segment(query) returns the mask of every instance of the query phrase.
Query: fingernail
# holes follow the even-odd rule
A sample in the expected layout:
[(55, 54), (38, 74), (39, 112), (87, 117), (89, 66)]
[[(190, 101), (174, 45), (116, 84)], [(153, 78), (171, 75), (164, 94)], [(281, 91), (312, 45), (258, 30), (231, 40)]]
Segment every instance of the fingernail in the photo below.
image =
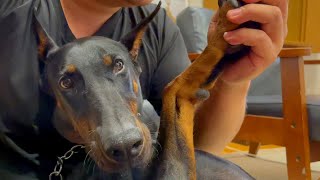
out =
[(241, 14), (242, 12), (242, 8), (236, 8), (238, 9), (234, 9), (229, 11), (228, 12), (229, 17), (235, 17)]
[(230, 33), (226, 32), (224, 32), (223, 36), (226, 41), (230, 40)]
[(227, 42), (232, 45), (236, 45), (239, 44), (239, 43), (236, 38), (233, 38), (231, 34), (232, 33), (226, 32), (225, 32), (223, 36), (226, 42)]

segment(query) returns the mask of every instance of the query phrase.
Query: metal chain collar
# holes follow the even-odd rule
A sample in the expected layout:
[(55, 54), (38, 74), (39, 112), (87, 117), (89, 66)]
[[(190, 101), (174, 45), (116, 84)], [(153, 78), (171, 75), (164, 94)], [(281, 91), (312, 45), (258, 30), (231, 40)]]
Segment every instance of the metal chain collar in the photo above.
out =
[(83, 145), (75, 145), (62, 156), (60, 157), (58, 157), (58, 159), (54, 169), (52, 173), (50, 173), (49, 178), (49, 180), (52, 180), (53, 177), (55, 177), (61, 180), (63, 180), (63, 175), (62, 177), (61, 172), (63, 168), (63, 164), (64, 160), (68, 160), (73, 155), (77, 153), (81, 150), (85, 148), (85, 146)]

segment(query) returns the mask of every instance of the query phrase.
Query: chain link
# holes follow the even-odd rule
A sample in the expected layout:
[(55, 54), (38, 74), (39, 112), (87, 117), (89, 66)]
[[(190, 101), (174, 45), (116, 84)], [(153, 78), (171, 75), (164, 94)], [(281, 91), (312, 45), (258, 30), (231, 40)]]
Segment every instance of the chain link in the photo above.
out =
[(52, 180), (53, 176), (54, 177), (58, 179), (63, 180), (63, 175), (62, 177), (61, 172), (63, 168), (63, 164), (64, 160), (67, 160), (71, 158), (71, 156), (72, 156), (77, 153), (81, 150), (85, 148), (85, 146), (81, 145), (75, 145), (62, 156), (60, 158), (59, 156), (53, 172), (49, 174), (49, 180)]

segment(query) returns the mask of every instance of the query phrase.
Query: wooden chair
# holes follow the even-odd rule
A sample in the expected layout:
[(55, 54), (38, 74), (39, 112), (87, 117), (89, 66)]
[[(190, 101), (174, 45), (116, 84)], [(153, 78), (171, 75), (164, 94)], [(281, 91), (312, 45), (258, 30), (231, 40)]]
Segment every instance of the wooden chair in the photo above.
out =
[(311, 48), (305, 47), (284, 47), (279, 56), (281, 59), (281, 70), (282, 92), (283, 117), (260, 116), (254, 115), (247, 115), (239, 132), (235, 139), (238, 140), (245, 140), (250, 141), (250, 146), (249, 153), (256, 154), (261, 143), (266, 144), (273, 144), (286, 147), (287, 165), (288, 176), (290, 180), (293, 179), (311, 179), (310, 162), (319, 161), (320, 159), (320, 142), (310, 141), (309, 138), (309, 128), (306, 101), (304, 75), (304, 64), (320, 64), (320, 61), (304, 61), (302, 56), (311, 55)]

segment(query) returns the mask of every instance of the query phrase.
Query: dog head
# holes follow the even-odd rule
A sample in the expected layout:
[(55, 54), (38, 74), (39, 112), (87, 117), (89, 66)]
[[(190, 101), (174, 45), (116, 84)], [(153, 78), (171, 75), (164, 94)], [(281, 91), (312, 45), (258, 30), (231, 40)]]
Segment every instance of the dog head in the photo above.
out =
[(156, 14), (160, 8), (160, 3), (154, 12), (139, 24), (119, 42), (103, 37), (93, 37), (78, 39), (59, 48), (42, 27), (39, 22), (35, 20), (35, 25), (38, 42), (38, 50), (39, 58), (45, 63), (44, 74), (40, 84), (41, 88), (56, 99), (56, 112), (53, 122), (58, 132), (71, 142), (86, 145), (88, 152), (100, 168), (108, 172), (117, 172), (127, 168), (138, 167), (143, 167), (149, 162), (152, 156), (152, 139), (147, 123), (143, 122), (141, 115), (142, 107), (142, 98), (139, 81), (139, 77), (141, 70), (137, 62), (137, 58), (142, 38), (148, 24)]

